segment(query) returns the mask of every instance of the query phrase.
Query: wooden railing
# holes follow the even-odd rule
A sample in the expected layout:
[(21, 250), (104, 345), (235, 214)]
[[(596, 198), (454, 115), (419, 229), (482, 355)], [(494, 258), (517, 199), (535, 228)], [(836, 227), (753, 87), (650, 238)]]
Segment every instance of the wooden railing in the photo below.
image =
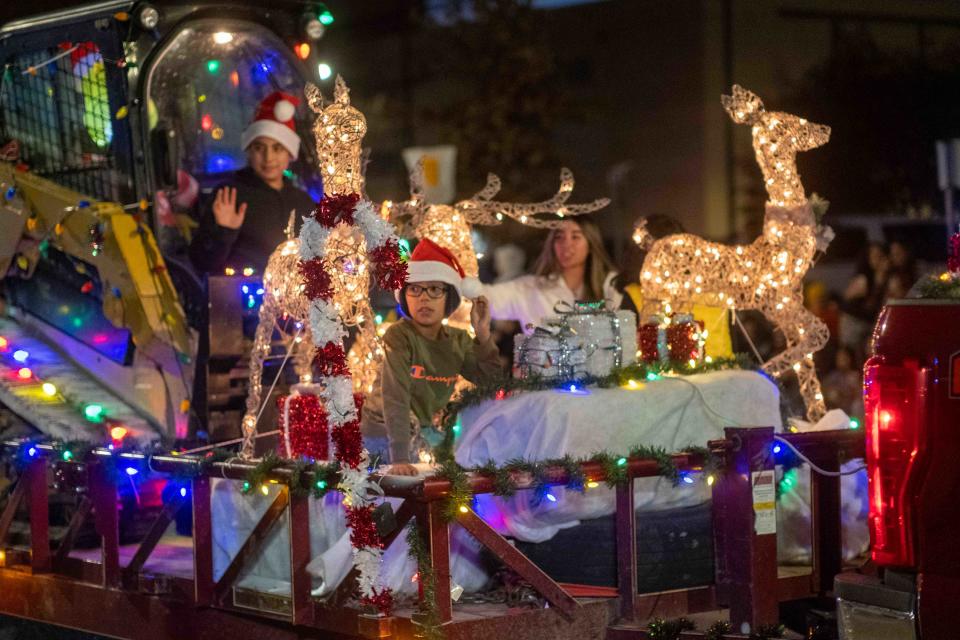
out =
[[(335, 595), (321, 604), (311, 595), (309, 498), (292, 495), (286, 486), (280, 490), (219, 579), (214, 576), (210, 478), (244, 480), (252, 465), (245, 462), (216, 463), (191, 479), (189, 497), (176, 496), (163, 507), (125, 568), (120, 563), (116, 484), (108, 477), (103, 458), (112, 452), (94, 452), (85, 461), (53, 461), (50, 447), (38, 444), (36, 455), (26, 464), (0, 518), (0, 549), (5, 552), (0, 568), (0, 587), (10, 575), (3, 565), (26, 567), (32, 575), (47, 574), (62, 581), (60, 589), (73, 588), (77, 602), (97, 603), (97, 590), (124, 591), (133, 594), (163, 593), (189, 610), (238, 611), (230, 596), (243, 569), (258, 555), (271, 529), (285, 512), (289, 512), (290, 586), (289, 609), (282, 615), (266, 612), (253, 614), (299, 627), (308, 626), (349, 635), (384, 637), (393, 634), (408, 635), (410, 620), (365, 615), (345, 604), (355, 581), (349, 575)], [(710, 449), (725, 461), (712, 486), (716, 576), (715, 584), (654, 595), (637, 593), (637, 542), (633, 480), (660, 474), (655, 460), (629, 459), (625, 468), (629, 481), (616, 489), (616, 537), (618, 561), (619, 624), (608, 636), (653, 615), (668, 616), (727, 607), (734, 628), (777, 622), (779, 601), (827, 593), (841, 568), (840, 479), (811, 473), (813, 565), (811, 574), (779, 580), (775, 534), (756, 532), (753, 483), (757, 473), (774, 469), (773, 428), (727, 428), (724, 439), (710, 443)], [(561, 615), (575, 619), (582, 604), (471, 510), (461, 511), (450, 525), (442, 519), (443, 502), (452, 488), (447, 480), (388, 476), (378, 479), (387, 496), (403, 499), (395, 514), (396, 527), (383, 538), (386, 547), (396, 541), (412, 518), (429, 553), (436, 582), (435, 606), (444, 625), (454, 620), (450, 586), (450, 527), (460, 525), (504, 564), (523, 578)], [(148, 575), (142, 569), (179, 509), (193, 508), (193, 579)], [(71, 465), (87, 489), (58, 547), (51, 551), (48, 527), (48, 466)], [(827, 470), (838, 470), (841, 460), (864, 456), (863, 432), (851, 430), (782, 435), (814, 462)], [(8, 610), (0, 601), (0, 613), (42, 618), (49, 622), (123, 636), (116, 625), (95, 624), (73, 609), (36, 616), (26, 610)], [(91, 512), (100, 541), (101, 563), (92, 566), (69, 556), (76, 535)], [(153, 472), (180, 474), (198, 462), (186, 458), (122, 453), (116, 459), (150, 467)], [(3, 542), (22, 502), (29, 504), (30, 542), (28, 549), (10, 548)], [(681, 452), (672, 458), (680, 472), (697, 471), (705, 461)], [(472, 473), (468, 478), (474, 494), (493, 492), (493, 478)], [(598, 481), (605, 479), (600, 464), (584, 463), (584, 475)], [(279, 467), (267, 478), (282, 485), (291, 481), (291, 471)], [(566, 484), (566, 473), (560, 468), (549, 470), (552, 483)], [(520, 491), (534, 488), (520, 477)], [(312, 474), (305, 474), (301, 481), (312, 484)]]

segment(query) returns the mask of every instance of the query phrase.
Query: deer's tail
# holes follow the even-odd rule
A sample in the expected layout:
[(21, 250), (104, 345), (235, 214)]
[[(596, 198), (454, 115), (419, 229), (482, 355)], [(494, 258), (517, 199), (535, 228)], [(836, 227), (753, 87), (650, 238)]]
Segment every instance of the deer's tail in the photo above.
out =
[(632, 239), (642, 250), (649, 250), (653, 243), (654, 239), (647, 229), (647, 222), (646, 218), (639, 218), (635, 224)]

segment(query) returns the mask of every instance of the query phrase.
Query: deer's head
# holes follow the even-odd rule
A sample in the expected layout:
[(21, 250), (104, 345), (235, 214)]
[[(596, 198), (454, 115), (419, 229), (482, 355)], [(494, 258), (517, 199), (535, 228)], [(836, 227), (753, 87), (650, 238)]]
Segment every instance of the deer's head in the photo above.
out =
[(361, 142), (367, 131), (367, 125), (364, 114), (350, 104), (349, 88), (338, 74), (335, 84), (334, 100), (328, 103), (316, 86), (308, 83), (304, 89), (310, 107), (317, 115), (314, 128), (325, 194), (336, 194), (363, 193), (362, 153)]
[(751, 125), (754, 149), (765, 180), (765, 185), (772, 204), (781, 207), (795, 207), (806, 203), (805, 193), (796, 168), (795, 157), (797, 152), (809, 150), (823, 145), (829, 140), (830, 128), (784, 112), (771, 112), (766, 110), (761, 99), (757, 95), (735, 84), (730, 96), (722, 96), (722, 105), (735, 123)]

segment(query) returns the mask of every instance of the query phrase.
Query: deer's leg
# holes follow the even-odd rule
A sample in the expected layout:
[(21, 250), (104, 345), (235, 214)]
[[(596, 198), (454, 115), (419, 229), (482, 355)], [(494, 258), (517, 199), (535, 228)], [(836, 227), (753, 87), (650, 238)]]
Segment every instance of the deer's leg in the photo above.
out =
[(814, 422), (820, 419), (825, 413), (825, 406), (819, 380), (815, 370), (812, 355), (824, 347), (829, 338), (829, 331), (823, 322), (800, 304), (785, 310), (784, 316), (797, 319), (788, 325), (778, 323), (786, 338), (787, 348), (782, 353), (766, 362), (763, 366), (764, 371), (773, 376), (779, 376), (792, 368), (797, 374), (801, 393), (805, 403), (807, 419)]
[(254, 454), (254, 445), (258, 415), (260, 408), (262, 392), (262, 374), (264, 361), (269, 354), (272, 334), (277, 317), (277, 312), (271, 301), (265, 301), (259, 312), (258, 324), (249, 363), (249, 386), (246, 404), (246, 411), (242, 423), (242, 431), (243, 441), (241, 451), (241, 458), (252, 458)]

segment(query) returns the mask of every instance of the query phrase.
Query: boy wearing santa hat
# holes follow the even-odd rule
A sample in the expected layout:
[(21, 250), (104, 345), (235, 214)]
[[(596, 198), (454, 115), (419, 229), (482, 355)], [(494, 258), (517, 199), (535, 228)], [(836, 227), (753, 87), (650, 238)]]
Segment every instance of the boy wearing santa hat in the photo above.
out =
[(315, 203), (307, 194), (293, 186), (284, 176), (284, 172), (299, 153), (300, 141), (294, 126), (294, 115), (299, 101), (295, 96), (275, 91), (261, 102), (254, 120), (241, 134), (241, 144), (247, 156), (248, 166), (238, 172), (228, 181), (216, 189), (214, 198), (206, 206), (190, 248), (191, 260), (198, 271), (216, 273), (229, 266), (239, 269), (250, 265), (262, 273), (271, 252), (286, 239), (284, 232), (291, 211), (296, 211), (296, 221), (315, 208)]
[[(432, 425), (434, 416), (449, 402), (459, 375), (474, 383), (488, 382), (502, 373), (498, 350), (490, 334), (490, 314), (486, 299), (479, 295), (481, 285), (477, 279), (466, 277), (460, 264), (451, 252), (428, 239), (422, 239), (409, 258), (407, 284), (395, 294), (404, 316), (384, 333), (385, 358), (373, 390), (364, 402), (361, 427), (367, 449), (391, 463), (388, 473), (399, 475), (415, 475), (418, 470), (410, 463), (418, 461), (417, 447), (427, 448), (431, 439), (440, 440)], [(471, 338), (466, 331), (444, 325), (443, 320), (457, 309), (463, 296), (473, 299), (471, 322), (477, 338)]]

